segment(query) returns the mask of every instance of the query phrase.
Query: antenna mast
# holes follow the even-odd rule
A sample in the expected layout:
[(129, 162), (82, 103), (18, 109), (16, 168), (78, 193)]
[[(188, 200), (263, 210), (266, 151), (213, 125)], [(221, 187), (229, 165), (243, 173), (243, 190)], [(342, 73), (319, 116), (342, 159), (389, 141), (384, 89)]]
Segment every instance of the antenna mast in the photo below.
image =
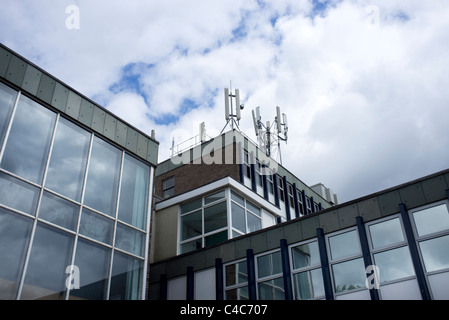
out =
[[(287, 138), (288, 127), (287, 118), (286, 114), (282, 113), (282, 120), (281, 117), (281, 113), (278, 105), (276, 108), (276, 114), (275, 121), (270, 125), (270, 121), (267, 121), (265, 126), (261, 120), (260, 111), (260, 107), (257, 107), (255, 111), (252, 111), (253, 121), (256, 136), (258, 139), (259, 144), (259, 148), (265, 150), (266, 155), (276, 160), (282, 165), (282, 159), (281, 155), (280, 142), (283, 141), (287, 142), (288, 136)], [(279, 160), (272, 156), (277, 151)]]
[[(234, 94), (232, 92), (232, 82), (230, 88), (224, 88), (225, 103), (225, 118), (227, 122), (225, 126), (222, 130), (220, 134), (221, 134), (229, 123), (231, 124), (231, 128), (234, 129), (234, 124), (240, 132), (240, 130), (238, 125), (241, 118), (241, 111), (244, 107), (244, 105), (240, 103), (240, 98), (239, 89), (235, 89)], [(235, 98), (235, 106), (236, 112), (234, 115), (233, 106), (233, 98)]]

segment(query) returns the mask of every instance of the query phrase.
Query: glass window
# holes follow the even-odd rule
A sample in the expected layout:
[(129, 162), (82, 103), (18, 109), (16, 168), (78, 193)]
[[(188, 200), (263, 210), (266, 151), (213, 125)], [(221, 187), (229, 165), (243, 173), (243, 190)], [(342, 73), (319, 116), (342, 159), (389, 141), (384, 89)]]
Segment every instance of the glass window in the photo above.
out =
[(76, 250), (75, 265), (80, 269), (80, 288), (70, 290), (70, 299), (102, 300), (107, 298), (107, 289), (111, 250), (105, 247), (87, 240), (79, 238)]
[(245, 211), (245, 209), (234, 203), (231, 204), (232, 218), (232, 226), (243, 233), (246, 233)]
[(219, 192), (206, 197), (205, 198), (205, 204), (208, 204), (217, 201), (221, 199), (224, 199), (225, 195), (225, 191), (224, 190)]
[(139, 231), (134, 229), (118, 223), (117, 226), (117, 231), (115, 245), (118, 248), (139, 256), (143, 257), (144, 252), (145, 240), (145, 234)]
[(149, 178), (150, 170), (148, 166), (126, 154), (124, 160), (119, 203), (118, 219), (138, 228), (145, 229), (148, 208)]
[(359, 242), (357, 231), (353, 230), (348, 232), (329, 237), (329, 242), (332, 259), (339, 259), (358, 254), (361, 252)]
[(449, 229), (449, 215), (448, 210), (446, 204), (442, 204), (425, 209), (419, 211), (413, 212), (413, 216), (417, 230), (418, 236), (422, 236), (442, 231)]
[(230, 286), (240, 284), (246, 283), (248, 280), (247, 264), (246, 260), (241, 262), (236, 263), (229, 265), (227, 265), (225, 270), (226, 274), (226, 286)]
[(82, 189), (85, 173), (90, 141), (90, 133), (84, 130), (65, 119), (60, 117), (57, 127), (49, 165), (45, 185), (46, 187), (74, 200), (80, 201)]
[(294, 274), (293, 276), (295, 295), (297, 300), (317, 299), (325, 296), (323, 277), (321, 268), (311, 270)]
[(30, 219), (2, 208), (0, 208), (0, 289), (0, 300), (11, 300), (15, 298), (22, 273), (32, 227), (33, 221)]
[(143, 271), (143, 261), (116, 251), (114, 255), (111, 279), (110, 300), (136, 300), (141, 299), (141, 290)]
[(259, 217), (261, 216), (260, 209), (260, 208), (253, 204), (249, 201), (246, 201), (246, 205), (247, 209), (251, 211), (253, 213), (259, 216)]
[(284, 300), (285, 298), (284, 283), (283, 278), (277, 278), (275, 279), (274, 279), (258, 283), (258, 299), (263, 300)]
[(40, 184), (42, 181), (55, 121), (56, 115), (54, 113), (22, 95), (19, 101), (15, 114), (10, 132), (1, 163), (2, 168), (31, 181)]
[(444, 269), (449, 268), (449, 235), (444, 236), (420, 242), (419, 244), (422, 255), (424, 262), (425, 267), (427, 272), (430, 272)]
[(258, 217), (248, 212), (247, 215), (248, 232), (252, 232), (255, 231), (260, 230), (262, 226), (261, 219)]
[(285, 201), (284, 194), (284, 181), (282, 177), (278, 176), (277, 175), (278, 181), (278, 191), (279, 200), (284, 202)]
[(181, 217), (181, 240), (184, 240), (201, 235), (202, 233), (202, 214), (201, 210), (194, 212)]
[(66, 269), (71, 263), (72, 251), (74, 240), (74, 236), (44, 224), (38, 224), (34, 238), (23, 288), (21, 298), (25, 300), (31, 299), (60, 300), (65, 298), (64, 296), (66, 289), (66, 280), (68, 276)]
[(48, 192), (44, 192), (41, 202), (39, 212), (39, 218), (40, 218), (68, 229), (75, 231), (77, 226), (79, 210), (79, 206), (66, 200), (56, 196)]
[(292, 252), (293, 268), (296, 269), (314, 266), (320, 264), (320, 258), (317, 240), (306, 244), (297, 246), (292, 248)]
[(121, 158), (121, 153), (118, 149), (96, 137), (95, 136), (92, 148), (89, 166), (86, 186), (84, 203), (92, 208), (111, 216), (115, 216), (115, 210), (117, 199), (118, 183)]
[(282, 273), (282, 266), (281, 255), (280, 251), (276, 251), (276, 252), (258, 257), (257, 259), (258, 273), (258, 278), (263, 278), (265, 277)]
[(206, 237), (205, 238), (205, 247), (220, 243), (226, 241), (228, 238), (228, 231), (226, 230), (221, 232), (215, 233)]
[(203, 248), (202, 247), (202, 239), (200, 238), (201, 239), (196, 239), (196, 240), (185, 243), (180, 245), (181, 250), (181, 254), (184, 253)]
[(181, 208), (181, 214), (187, 213), (200, 208), (202, 207), (202, 198), (201, 198), (199, 199), (198, 199), (182, 205)]
[(243, 286), (238, 288), (227, 290), (226, 289), (226, 294), (225, 299), (228, 300), (247, 300), (249, 299), (248, 286)]
[(204, 232), (207, 233), (227, 226), (227, 209), (226, 202), (221, 202), (221, 203), (208, 207), (204, 209)]
[(335, 263), (332, 267), (334, 277), (335, 291), (338, 293), (350, 290), (362, 288), (366, 288), (365, 282), (366, 278), (365, 269), (364, 263), (362, 258), (351, 260), (336, 264)]
[(375, 249), (395, 244), (399, 242), (405, 241), (401, 225), (399, 218), (395, 218), (386, 221), (370, 225), (369, 228), (373, 248)]
[(8, 124), (13, 107), (17, 94), (17, 92), (1, 83), (0, 84), (0, 146), (1, 146)]
[(6, 174), (0, 172), (0, 203), (11, 208), (33, 215), (35, 215), (40, 191), (38, 188)]
[(162, 182), (163, 190), (163, 197), (164, 199), (174, 195), (175, 191), (175, 177), (171, 177), (166, 179)]
[(389, 250), (374, 254), (374, 260), (375, 264), (379, 269), (379, 279), (381, 283), (395, 280), (407, 277), (414, 276), (414, 269), (411, 258), (409, 250), (407, 246), (403, 246), (396, 249)]
[(113, 220), (84, 208), (82, 213), (80, 225), (79, 230), (80, 233), (95, 240), (100, 241), (107, 244), (111, 244), (112, 240), (113, 228), (114, 224)]
[(244, 207), (245, 205), (245, 203), (244, 198), (237, 194), (231, 191), (231, 199), (237, 203)]

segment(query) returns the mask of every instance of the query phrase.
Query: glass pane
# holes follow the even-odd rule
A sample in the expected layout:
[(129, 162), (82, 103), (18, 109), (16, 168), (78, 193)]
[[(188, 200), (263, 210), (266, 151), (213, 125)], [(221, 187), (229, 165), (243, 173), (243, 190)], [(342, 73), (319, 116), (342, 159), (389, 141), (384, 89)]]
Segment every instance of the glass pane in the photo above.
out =
[(422, 255), (427, 272), (430, 272), (447, 268), (449, 268), (449, 236), (441, 237), (425, 241), (419, 243)]
[(145, 244), (145, 234), (141, 232), (118, 223), (117, 227), (117, 231), (115, 245), (118, 248), (139, 256), (143, 257)]
[(181, 240), (185, 240), (202, 234), (202, 213), (201, 211), (197, 211), (181, 217)]
[(247, 214), (248, 232), (251, 232), (256, 231), (261, 229), (261, 219), (252, 214), (248, 212)]
[(243, 208), (238, 205), (234, 203), (231, 203), (232, 224), (233, 227), (244, 233), (246, 233), (245, 211)]
[(72, 289), (70, 292), (70, 299), (76, 299), (99, 300), (106, 299), (111, 250), (105, 247), (83, 239), (79, 239), (76, 250), (75, 264), (80, 270), (80, 289)]
[(446, 204), (443, 204), (436, 206), (419, 211), (413, 213), (413, 215), (419, 236), (421, 236), (445, 230), (449, 229), (449, 215), (448, 210)]
[(183, 214), (192, 211), (196, 209), (201, 208), (202, 204), (202, 198), (195, 200), (191, 202), (184, 204), (181, 207), (181, 214)]
[(260, 283), (258, 283), (258, 295), (259, 293), (258, 299), (261, 300), (285, 300), (285, 298), (284, 283), (283, 278), (279, 278), (271, 280)]
[(118, 149), (96, 137), (94, 139), (89, 166), (84, 203), (92, 208), (111, 216), (115, 216), (115, 209), (116, 205), (121, 157), (121, 153)]
[(28, 246), (33, 220), (1, 208), (0, 208), (0, 300), (10, 300), (15, 299), (16, 294), (21, 275), (23, 270), (26, 253)]
[(231, 192), (231, 199), (236, 202), (242, 206), (245, 206), (244, 199), (244, 198), (237, 194), (233, 192)]
[(325, 296), (324, 286), (321, 267), (313, 270), (299, 273), (293, 275), (294, 281), (295, 298), (298, 300), (316, 299)]
[(225, 299), (228, 300), (247, 300), (249, 299), (248, 288), (247, 286), (244, 286), (239, 288), (228, 290), (226, 291), (226, 295)]
[(317, 241), (316, 241), (302, 245), (294, 247), (292, 249), (293, 268), (295, 269), (313, 266), (320, 264), (320, 258), (318, 245)]
[(246, 260), (241, 262), (229, 265), (226, 266), (226, 286), (230, 286), (238, 284), (246, 283), (248, 280), (247, 264)]
[(372, 244), (374, 249), (394, 244), (400, 242), (404, 241), (404, 238), (401, 225), (399, 218), (393, 219), (372, 225), (369, 226), (369, 229), (371, 237)]
[(90, 133), (73, 124), (64, 118), (60, 117), (56, 131), (54, 142), (45, 184), (47, 188), (51, 189), (65, 196), (80, 202), (85, 172), (90, 140)]
[(111, 281), (110, 295), (109, 300), (137, 300), (141, 299), (141, 290), (143, 271), (143, 261), (129, 256), (119, 252), (115, 252), (113, 262)]
[(215, 194), (205, 197), (205, 204), (211, 203), (219, 200), (224, 198), (225, 196), (225, 192), (224, 190)]
[(360, 253), (360, 247), (357, 232), (354, 230), (352, 231), (330, 237), (329, 238), (329, 242), (331, 253), (332, 259), (337, 259), (346, 257)]
[(24, 96), (21, 96), (15, 114), (1, 164), (2, 168), (38, 184), (42, 182), (43, 175), (56, 117), (54, 113)]
[(258, 278), (261, 278), (277, 274), (282, 273), (282, 266), (281, 255), (280, 251), (278, 251), (271, 254), (266, 255), (258, 257), (257, 259), (258, 273)]
[(261, 216), (260, 210), (261, 209), (250, 202), (248, 200), (246, 203), (246, 208), (252, 212), (253, 213), (258, 214), (256, 215)]
[(227, 207), (226, 202), (221, 202), (221, 203), (208, 207), (204, 209), (204, 223), (205, 233), (207, 233), (227, 226)]
[(0, 83), (0, 147), (2, 144), (3, 140), (8, 124), (15, 100), (17, 95), (16, 91)]
[(335, 290), (337, 293), (360, 288), (366, 288), (365, 279), (366, 279), (365, 268), (362, 258), (336, 264), (332, 266), (333, 273), (334, 277)]
[(76, 230), (77, 223), (79, 211), (79, 206), (66, 200), (51, 194), (45, 191), (42, 198), (39, 211), (39, 218), (44, 219), (50, 222), (74, 231)]
[(33, 299), (58, 300), (64, 299), (64, 295), (66, 290), (66, 281), (69, 276), (65, 269), (71, 264), (72, 251), (74, 240), (74, 236), (70, 234), (42, 224), (38, 224), (34, 238), (22, 293), (20, 298), (24, 300)]
[(33, 215), (35, 215), (38, 200), (40, 191), (39, 188), (33, 186), (20, 180), (3, 173), (0, 173), (0, 203), (11, 208)]
[(227, 239), (228, 241), (228, 231), (226, 230), (224, 231), (210, 235), (206, 237), (205, 238), (205, 245), (206, 247), (209, 246), (226, 241)]
[(80, 223), (79, 232), (84, 235), (101, 242), (108, 244), (112, 244), (112, 239), (114, 222), (110, 219), (100, 215), (84, 208), (83, 210)]
[(411, 258), (409, 249), (406, 246), (395, 249), (386, 251), (380, 253), (374, 254), (374, 260), (375, 264), (379, 269), (379, 281), (382, 283), (414, 275), (414, 269)]
[(122, 176), (119, 207), (118, 218), (123, 221), (138, 228), (142, 229), (146, 229), (146, 223), (148, 199), (149, 177), (150, 170), (148, 166), (126, 154), (125, 156)]
[(181, 245), (181, 254), (196, 250), (202, 248), (202, 239), (198, 239), (193, 241), (192, 241)]

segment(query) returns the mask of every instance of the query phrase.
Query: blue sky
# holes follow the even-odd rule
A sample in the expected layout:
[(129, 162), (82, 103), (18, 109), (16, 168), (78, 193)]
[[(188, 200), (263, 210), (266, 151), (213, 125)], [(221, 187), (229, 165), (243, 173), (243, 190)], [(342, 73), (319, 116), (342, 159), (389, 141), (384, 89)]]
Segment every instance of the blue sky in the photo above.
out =
[[(276, 105), (289, 116), (289, 142), (281, 146), (283, 165), (309, 185), (321, 182), (335, 191), (343, 201), (369, 194), (449, 167), (449, 143), (447, 112), (449, 100), (449, 47), (449, 7), (446, 0), (274, 0), (270, 1), (242, 0), (229, 1), (223, 0), (162, 1), (134, 0), (124, 6), (123, 1), (52, 0), (3, 0), (0, 12), (0, 42), (9, 47), (149, 135), (154, 128), (160, 144), (159, 161), (169, 158), (172, 138), (180, 142), (198, 134), (198, 126), (204, 120), (208, 136), (218, 135), (225, 125), (223, 88), (239, 88), (244, 109), (240, 123), (241, 130), (255, 140), (250, 111), (260, 105), (263, 121), (274, 121)], [(79, 9), (79, 28), (67, 29), (67, 19), (74, 17), (65, 11), (72, 4)]]

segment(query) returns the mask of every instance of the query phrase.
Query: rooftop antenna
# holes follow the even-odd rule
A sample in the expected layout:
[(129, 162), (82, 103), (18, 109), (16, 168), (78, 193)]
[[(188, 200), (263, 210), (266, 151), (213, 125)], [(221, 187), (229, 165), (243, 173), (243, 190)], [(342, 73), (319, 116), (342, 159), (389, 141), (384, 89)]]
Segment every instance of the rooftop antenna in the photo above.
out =
[[(283, 141), (287, 142), (288, 137), (287, 136), (288, 130), (287, 115), (283, 113), (281, 119), (281, 113), (279, 105), (276, 108), (276, 116), (274, 121), (271, 125), (269, 120), (264, 125), (261, 119), (260, 112), (260, 107), (258, 106), (255, 111), (252, 111), (254, 130), (259, 143), (259, 148), (265, 151), (266, 155), (276, 160), (282, 165), (282, 160), (280, 146), (280, 142)], [(279, 159), (275, 159), (274, 154), (277, 148), (277, 155)]]
[[(225, 118), (227, 122), (225, 126), (222, 130), (220, 134), (222, 133), (228, 124), (230, 124), (233, 130), (235, 125), (237, 129), (240, 130), (238, 125), (241, 118), (241, 110), (243, 110), (244, 106), (243, 104), (240, 104), (240, 96), (239, 89), (235, 89), (234, 93), (232, 93), (232, 82), (229, 88), (224, 88), (225, 106)], [(235, 100), (235, 115), (233, 108), (233, 97)]]

